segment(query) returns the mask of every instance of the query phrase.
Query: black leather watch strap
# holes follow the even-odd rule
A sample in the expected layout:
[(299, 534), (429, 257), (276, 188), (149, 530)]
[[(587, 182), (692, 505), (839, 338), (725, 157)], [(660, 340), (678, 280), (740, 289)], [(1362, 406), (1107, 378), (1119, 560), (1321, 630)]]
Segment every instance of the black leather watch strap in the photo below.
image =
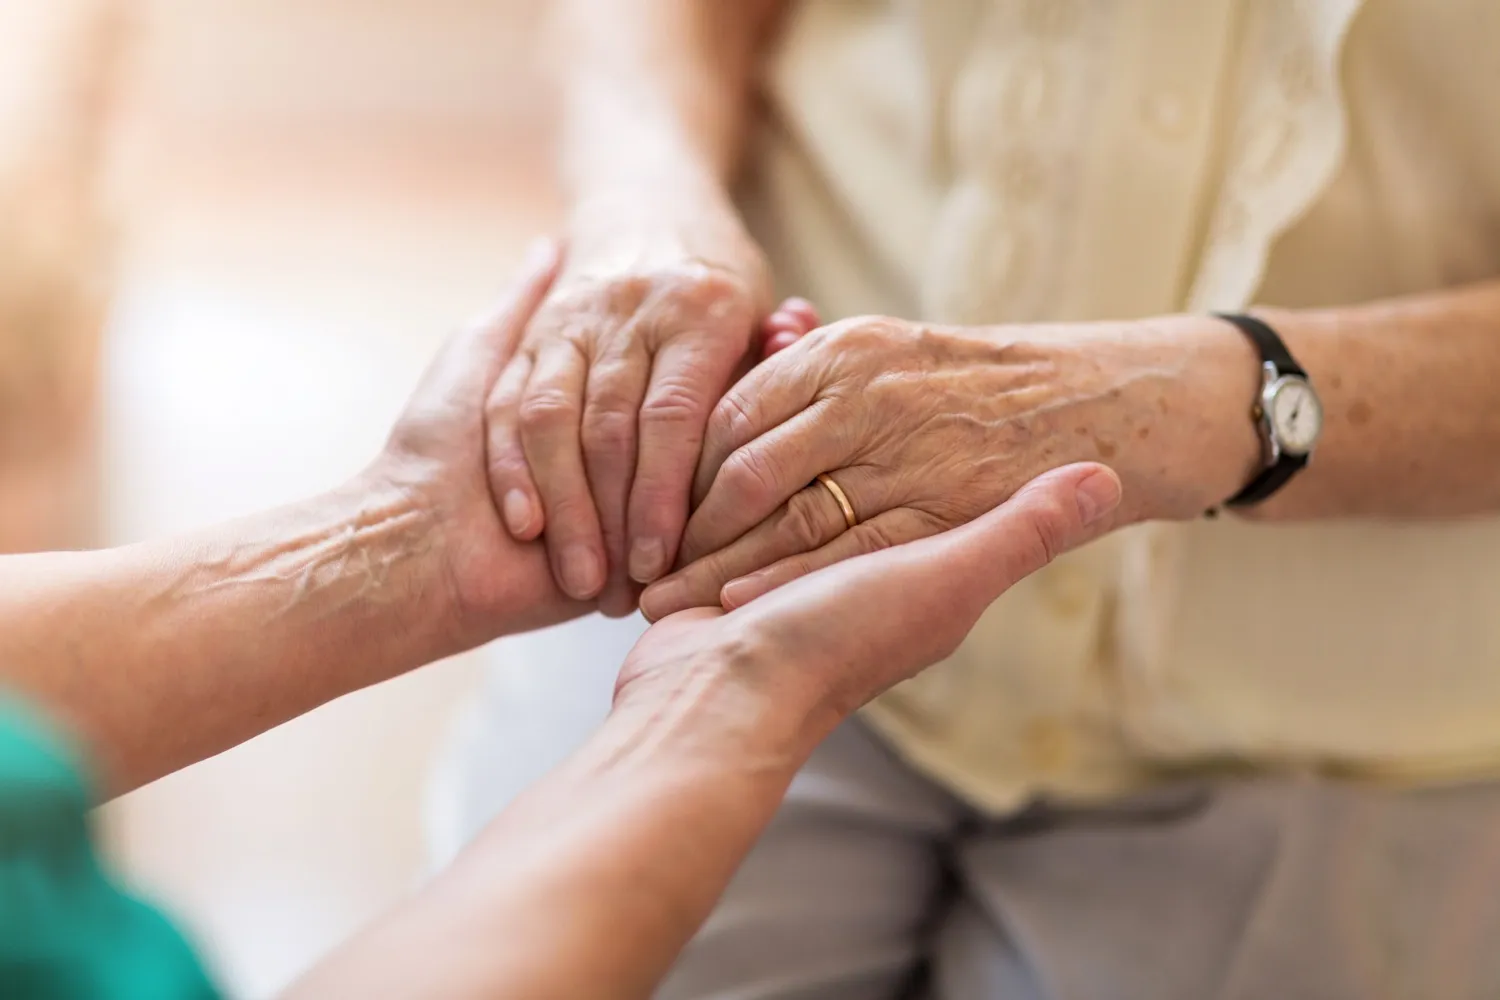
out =
[(1306, 373), (1294, 359), (1278, 334), (1267, 324), (1252, 316), (1242, 314), (1214, 313), (1216, 317), (1232, 323), (1248, 336), (1255, 343), (1263, 362), (1272, 362), (1280, 373), (1306, 377)]
[(1270, 497), (1296, 473), (1306, 466), (1308, 460), (1306, 455), (1293, 456), (1284, 454), (1278, 462), (1265, 469), (1258, 475), (1240, 492), (1226, 502), (1225, 506), (1236, 507), (1250, 506)]
[[(1290, 375), (1306, 378), (1306, 372), (1294, 359), (1278, 334), (1267, 324), (1255, 317), (1241, 314), (1215, 313), (1216, 317), (1231, 323), (1241, 330), (1255, 345), (1263, 363), (1273, 364), (1278, 375)], [(1269, 498), (1308, 463), (1308, 456), (1282, 453), (1276, 462), (1262, 470), (1237, 494), (1225, 502), (1225, 506), (1234, 507), (1250, 506)], [(1256, 419), (1267, 419), (1257, 411)]]

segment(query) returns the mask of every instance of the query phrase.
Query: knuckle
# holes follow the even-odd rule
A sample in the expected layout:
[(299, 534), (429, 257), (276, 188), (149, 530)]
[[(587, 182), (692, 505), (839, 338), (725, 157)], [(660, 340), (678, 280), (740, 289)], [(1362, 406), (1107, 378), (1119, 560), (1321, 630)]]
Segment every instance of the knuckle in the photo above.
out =
[(773, 464), (760, 450), (753, 447), (746, 447), (738, 450), (726, 461), (721, 471), (729, 495), (744, 498), (762, 498), (773, 494), (777, 491), (779, 482)]
[(1035, 565), (1039, 568), (1050, 563), (1068, 549), (1069, 533), (1068, 519), (1058, 503), (1049, 501), (1037, 503), (1030, 519), (1030, 535), (1034, 549)]
[(722, 397), (713, 412), (710, 422), (710, 437), (722, 441), (742, 441), (752, 439), (757, 425), (757, 412), (754, 402), (738, 391), (732, 389)]
[(575, 425), (578, 417), (577, 403), (565, 393), (555, 390), (541, 390), (525, 397), (521, 402), (519, 410), (520, 425), (527, 431), (551, 431)]
[(653, 283), (649, 275), (637, 272), (627, 272), (619, 274), (578, 275), (566, 286), (555, 291), (546, 308), (546, 317), (558, 327), (568, 327), (581, 320), (595, 319), (605, 315), (633, 312), (649, 294)]
[(904, 539), (890, 522), (880, 519), (859, 524), (858, 550), (862, 555), (894, 547), (902, 543)]
[(638, 272), (631, 272), (612, 277), (600, 285), (596, 292), (596, 297), (602, 302), (604, 310), (615, 315), (629, 315), (639, 310), (650, 296), (656, 283), (651, 274)]
[(805, 552), (820, 547), (824, 541), (824, 533), (821, 527), (822, 518), (815, 508), (816, 498), (804, 492), (793, 496), (777, 518), (776, 529), (781, 538), (792, 545), (796, 551)]
[(849, 318), (827, 328), (827, 337), (831, 344), (848, 351), (869, 351), (903, 338), (906, 330), (906, 323), (890, 317), (877, 315), (866, 315)]
[(708, 270), (698, 276), (694, 283), (693, 292), (696, 299), (710, 315), (716, 315), (726, 319), (735, 318), (748, 318), (753, 297), (749, 284), (740, 277), (719, 270)]
[(703, 405), (701, 392), (687, 381), (679, 379), (665, 379), (653, 386), (642, 405), (641, 417), (642, 423), (655, 424), (686, 425), (691, 426), (703, 420)]
[(696, 287), (700, 292), (714, 299), (748, 299), (750, 295), (749, 284), (742, 278), (723, 270), (707, 268), (697, 276)]
[(630, 413), (617, 409), (601, 408), (589, 408), (585, 413), (581, 430), (582, 443), (585, 451), (616, 454), (628, 450), (633, 446), (635, 438), (635, 419)]
[(632, 416), (640, 403), (639, 395), (630, 393), (628, 366), (606, 363), (595, 365), (589, 375), (587, 407), (589, 411), (612, 411)]
[(755, 299), (751, 286), (745, 279), (711, 265), (692, 263), (660, 272), (657, 276), (657, 285), (651, 300), (653, 307), (653, 325), (658, 336), (671, 337), (691, 331), (715, 330), (722, 331), (742, 327), (748, 330), (755, 310)]
[(673, 295), (679, 300), (704, 308), (723, 303), (733, 308), (747, 308), (752, 295), (750, 285), (744, 278), (720, 267), (705, 263), (693, 262), (659, 271), (656, 278), (661, 289)]
[(722, 586), (736, 575), (731, 571), (728, 558), (721, 551), (702, 557), (683, 574), (693, 592), (707, 598), (715, 597)]

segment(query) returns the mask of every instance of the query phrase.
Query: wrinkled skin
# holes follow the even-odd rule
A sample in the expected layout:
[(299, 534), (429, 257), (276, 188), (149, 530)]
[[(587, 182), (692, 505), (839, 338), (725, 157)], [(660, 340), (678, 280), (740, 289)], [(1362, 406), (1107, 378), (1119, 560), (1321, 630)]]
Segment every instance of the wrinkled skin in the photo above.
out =
[(689, 491), (710, 411), (753, 355), (757, 325), (769, 311), (769, 276), (760, 253), (732, 217), (673, 219), (626, 202), (594, 202), (576, 206), (565, 271), (527, 328), (515, 357), (500, 376), (486, 405), (491, 486), (507, 526), (518, 541), (544, 536), (555, 577), (565, 592), (578, 600), (598, 597), (605, 613), (623, 614), (635, 609), (633, 581), (649, 582), (670, 570), (688, 513)]
[[(725, 396), (711, 417), (695, 485), (696, 506), (681, 547), (683, 569), (645, 591), (641, 605), (650, 619), (701, 605), (738, 606), (818, 567), (960, 526), (1006, 499), (1030, 478), (1064, 463), (1089, 460), (1109, 461), (1125, 482), (1127, 500), (1116, 520), (1193, 517), (1224, 498), (1244, 471), (1244, 460), (1230, 456), (1226, 472), (1199, 454), (1210, 426), (1206, 415), (1227, 405), (1208, 388), (1225, 382), (1204, 375), (1227, 370), (1230, 385), (1254, 372), (1233, 332), (1165, 320), (1151, 323), (966, 328), (933, 326), (880, 317), (860, 317), (823, 327), (750, 373)], [(845, 491), (860, 522), (850, 530), (834, 498), (814, 477), (825, 472)], [(1179, 470), (1197, 465), (1190, 479)]]

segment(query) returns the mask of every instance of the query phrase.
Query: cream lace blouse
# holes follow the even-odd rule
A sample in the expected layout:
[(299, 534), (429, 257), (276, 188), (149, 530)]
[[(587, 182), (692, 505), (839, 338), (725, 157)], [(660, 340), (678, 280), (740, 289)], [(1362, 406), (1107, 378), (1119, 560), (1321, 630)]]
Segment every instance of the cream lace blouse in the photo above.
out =
[[(1477, 0), (805, 0), (796, 6), (766, 81), (772, 102), (745, 207), (789, 290), (809, 295), (832, 316), (875, 311), (965, 324), (1110, 318), (1266, 304), (1305, 306), (1353, 302), (1500, 276), (1500, 2)], [(1038, 794), (1082, 798), (1112, 795), (1150, 781), (1164, 768), (1228, 758), (1430, 781), (1500, 771), (1500, 519), (1450, 524), (1341, 523), (1261, 528), (1228, 521), (1137, 527), (1065, 559), (998, 601), (954, 657), (870, 706), (867, 716), (910, 761), (982, 806), (1000, 811)]]

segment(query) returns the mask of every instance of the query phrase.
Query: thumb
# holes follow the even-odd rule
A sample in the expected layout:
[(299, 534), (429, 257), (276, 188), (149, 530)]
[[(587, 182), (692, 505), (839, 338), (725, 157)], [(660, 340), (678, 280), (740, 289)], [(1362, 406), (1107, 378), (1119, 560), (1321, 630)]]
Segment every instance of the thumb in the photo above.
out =
[(1123, 494), (1119, 478), (1111, 469), (1096, 463), (1079, 463), (1047, 472), (1027, 483), (1008, 500), (974, 521), (915, 544), (931, 546), (921, 564), (925, 570), (939, 569), (931, 583), (946, 600), (961, 602), (965, 595), (958, 590), (959, 580), (977, 605), (974, 618), (1015, 584), (1051, 563), (1056, 558), (1106, 533)]
[(1082, 463), (1054, 470), (1034, 479), (1004, 503), (974, 521), (944, 533), (839, 563), (782, 587), (737, 611), (755, 616), (752, 623), (810, 668), (837, 667), (847, 676), (832, 679), (858, 704), (952, 653), (983, 613), (1001, 594), (1060, 555), (1107, 532), (1121, 496), (1120, 479), (1109, 469), (1096, 463)]
[(526, 251), (516, 276), (499, 301), (480, 319), (453, 336), (444, 344), (422, 378), (416, 395), (447, 399), (459, 396), (484, 395), (513, 355), (530, 320), (549, 292), (560, 268), (563, 253), (557, 240), (543, 237), (534, 241)]

